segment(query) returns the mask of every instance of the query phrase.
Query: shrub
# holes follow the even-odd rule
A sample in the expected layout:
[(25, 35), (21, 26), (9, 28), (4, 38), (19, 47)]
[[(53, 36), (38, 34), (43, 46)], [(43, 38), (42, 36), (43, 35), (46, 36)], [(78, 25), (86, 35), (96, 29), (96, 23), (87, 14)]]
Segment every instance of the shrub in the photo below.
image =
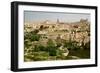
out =
[(35, 34), (36, 34), (40, 31), (36, 29), (32, 32)]
[(37, 34), (33, 34), (32, 36), (31, 34), (30, 41), (39, 41), (40, 37), (41, 36)]
[(40, 37), (39, 33), (38, 35), (37, 33), (40, 31), (36, 29), (36, 30), (29, 32), (25, 33), (24, 36), (24, 40), (27, 40), (25, 39), (32, 41), (39, 41)]
[(62, 44), (58, 42), (56, 43), (58, 48), (59, 47), (62, 45)]
[(24, 42), (24, 46), (27, 48), (28, 48), (33, 44), (29, 43), (29, 41), (25, 40)]
[(48, 51), (50, 56), (56, 56), (57, 54), (57, 48), (54, 46), (47, 46)]
[(32, 34), (36, 34), (40, 31), (37, 29), (34, 30), (30, 32), (27, 33), (31, 35)]
[(55, 46), (55, 45), (52, 39), (49, 39), (47, 43), (48, 46)]
[(39, 51), (41, 52), (34, 52), (34, 61), (38, 61), (47, 60), (48, 58), (48, 53), (47, 52), (43, 52)]
[(47, 47), (40, 45), (35, 45), (35, 47), (31, 49), (33, 49), (33, 53), (35, 51), (36, 52), (43, 51), (48, 52), (48, 47)]
[(44, 26), (42, 24), (39, 29), (42, 30), (44, 29)]
[(89, 51), (90, 47), (90, 42), (88, 42), (84, 45), (84, 49), (88, 49)]
[(24, 60), (26, 61), (28, 59), (33, 60), (34, 57), (31, 55), (24, 55)]
[(37, 52), (40, 50), (38, 46), (39, 45), (35, 45), (33, 49), (35, 49), (32, 51)]
[(78, 43), (74, 41), (69, 41), (71, 42), (66, 42), (64, 43), (64, 47), (68, 48), (70, 50), (76, 50), (80, 48), (77, 44), (78, 44)]

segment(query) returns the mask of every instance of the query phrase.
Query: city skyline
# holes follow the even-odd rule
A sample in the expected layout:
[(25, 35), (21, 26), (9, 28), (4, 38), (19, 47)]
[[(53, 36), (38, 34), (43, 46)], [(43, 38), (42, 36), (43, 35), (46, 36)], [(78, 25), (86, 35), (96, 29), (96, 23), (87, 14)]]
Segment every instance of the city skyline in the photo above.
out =
[(41, 22), (46, 20), (53, 21), (55, 22), (58, 18), (60, 22), (76, 22), (80, 20), (81, 19), (88, 19), (89, 22), (90, 20), (90, 14), (84, 13), (72, 13), (58, 12), (50, 12), (36, 11), (24, 11), (24, 22), (30, 22), (28, 23), (35, 22)]

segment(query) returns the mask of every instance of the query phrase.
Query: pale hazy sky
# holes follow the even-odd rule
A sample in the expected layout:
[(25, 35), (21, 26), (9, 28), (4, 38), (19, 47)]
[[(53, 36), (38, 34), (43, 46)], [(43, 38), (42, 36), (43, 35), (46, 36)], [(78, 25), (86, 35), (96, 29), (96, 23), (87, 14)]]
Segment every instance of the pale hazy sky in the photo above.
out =
[(55, 20), (59, 19), (59, 21), (64, 22), (75, 22), (80, 20), (81, 19), (88, 19), (89, 22), (90, 20), (90, 14), (82, 13), (72, 13), (58, 12), (47, 12), (33, 11), (24, 11), (24, 20), (25, 22), (29, 22), (42, 21), (48, 20), (53, 21), (57, 21)]

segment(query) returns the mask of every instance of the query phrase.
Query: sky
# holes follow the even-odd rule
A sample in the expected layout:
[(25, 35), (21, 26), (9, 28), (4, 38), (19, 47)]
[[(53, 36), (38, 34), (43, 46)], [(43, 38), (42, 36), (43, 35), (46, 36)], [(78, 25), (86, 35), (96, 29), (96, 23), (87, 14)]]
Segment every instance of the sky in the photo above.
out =
[(48, 20), (56, 22), (57, 20), (58, 18), (60, 22), (76, 22), (80, 20), (81, 19), (88, 19), (89, 22), (90, 20), (90, 14), (82, 13), (72, 13), (58, 12), (50, 12), (36, 11), (24, 11), (24, 21), (27, 22), (31, 22), (29, 23), (34, 22), (40, 21), (39, 22), (43, 21)]

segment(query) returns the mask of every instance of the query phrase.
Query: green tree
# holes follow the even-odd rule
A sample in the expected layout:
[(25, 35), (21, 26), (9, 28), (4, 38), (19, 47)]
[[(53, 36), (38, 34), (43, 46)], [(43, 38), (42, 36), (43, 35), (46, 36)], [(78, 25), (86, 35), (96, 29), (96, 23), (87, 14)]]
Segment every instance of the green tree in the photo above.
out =
[(38, 34), (33, 34), (31, 35), (30, 36), (30, 41), (39, 41), (40, 37), (40, 35)]
[(53, 40), (49, 39), (47, 43), (47, 48), (50, 56), (56, 56), (57, 54), (57, 48), (54, 43)]
[(44, 26), (42, 24), (39, 29), (42, 30), (44, 29)]
[(48, 48), (49, 55), (52, 56), (56, 56), (57, 54), (57, 48), (54, 46), (50, 46), (46, 47)]
[(52, 39), (49, 39), (47, 43), (48, 46), (55, 46), (55, 45)]
[(35, 34), (37, 34), (39, 31), (40, 30), (36, 29), (32, 32)]

